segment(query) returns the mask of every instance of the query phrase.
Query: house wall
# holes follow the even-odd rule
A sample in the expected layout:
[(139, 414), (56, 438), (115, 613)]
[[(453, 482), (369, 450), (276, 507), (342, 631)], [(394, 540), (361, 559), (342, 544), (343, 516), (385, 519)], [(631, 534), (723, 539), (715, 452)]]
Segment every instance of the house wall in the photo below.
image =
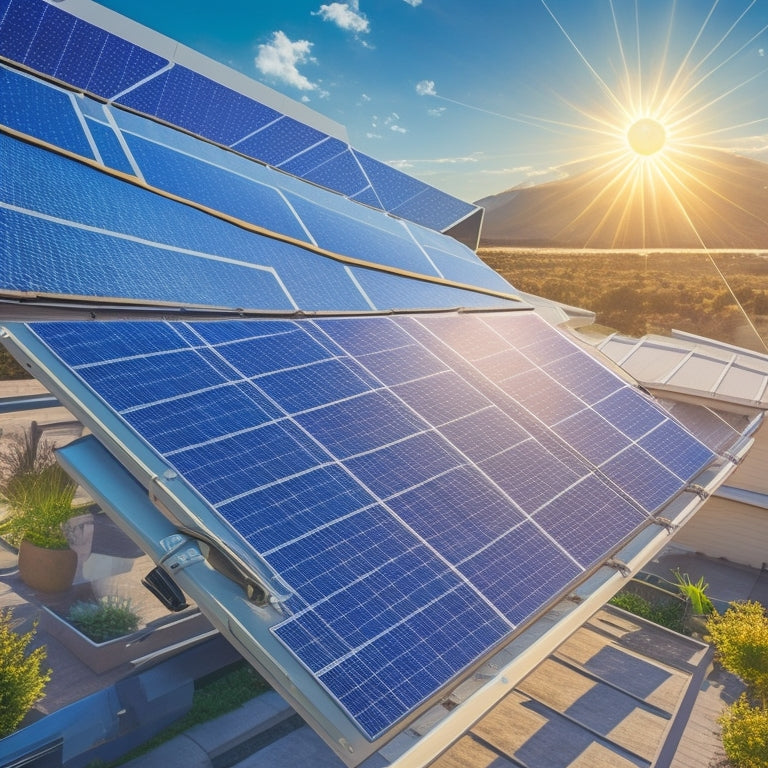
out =
[(689, 522), (673, 536), (675, 543), (697, 552), (760, 569), (768, 560), (768, 510), (753, 506), (712, 496)]

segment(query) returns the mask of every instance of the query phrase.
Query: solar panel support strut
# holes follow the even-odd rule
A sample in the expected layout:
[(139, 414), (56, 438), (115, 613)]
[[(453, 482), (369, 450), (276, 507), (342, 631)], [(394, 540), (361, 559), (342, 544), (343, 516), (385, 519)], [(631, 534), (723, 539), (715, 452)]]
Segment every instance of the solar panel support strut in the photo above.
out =
[(605, 565), (611, 568), (618, 570), (622, 576), (627, 577), (631, 576), (631, 569), (627, 564), (620, 560), (616, 558), (611, 558), (605, 561)]

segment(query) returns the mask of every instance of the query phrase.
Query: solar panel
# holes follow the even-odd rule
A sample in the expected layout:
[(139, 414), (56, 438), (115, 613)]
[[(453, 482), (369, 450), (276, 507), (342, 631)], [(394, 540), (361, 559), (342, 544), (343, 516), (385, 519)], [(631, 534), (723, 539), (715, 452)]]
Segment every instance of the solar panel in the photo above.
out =
[[(43, 0), (0, 0), (0, 55), (96, 95), (163, 120), (264, 162), (282, 167), (299, 176), (409, 220), (440, 231), (449, 229), (479, 208), (433, 188), (375, 159), (354, 152), (351, 147), (318, 129), (196, 71), (101, 28)], [(331, 167), (323, 167), (328, 158), (313, 151), (328, 140), (345, 149)], [(474, 231), (472, 246), (476, 246), (479, 231)], [(362, 194), (367, 187), (373, 187), (374, 194)]]
[[(90, 165), (0, 133), (6, 176), (0, 201), (13, 241), (23, 247), (9, 256), (9, 270), (0, 276), (0, 289), (42, 294), (87, 296), (125, 301), (173, 303), (249, 309), (359, 310), (508, 305), (510, 285), (453, 238), (397, 220), (163, 126), (71, 93), (1, 65), (0, 120), (10, 128), (92, 161)], [(405, 284), (401, 270), (441, 283), (440, 287)], [(463, 286), (501, 295), (475, 299)], [(357, 263), (389, 270), (382, 278)], [(68, 253), (77, 254), (79, 271), (69, 263)], [(111, 168), (137, 178), (132, 185)], [(60, 241), (64, 258), (52, 256)], [(103, 263), (106, 252), (112, 254), (108, 270)], [(70, 196), (60, 196), (61, 188), (74, 190)]]
[[(128, 444), (121, 431), (129, 428), (205, 502), (200, 526), (224, 526), (232, 548), (250, 551), (256, 574), (265, 563), (289, 588), (270, 631), (371, 742), (381, 737), (476, 664), (591, 571), (645, 524), (714, 459), (714, 455), (651, 401), (605, 369), (588, 368), (599, 399), (591, 403), (565, 388), (549, 390), (562, 424), (576, 425), (576, 432), (553, 427), (551, 403), (530, 398), (517, 370), (521, 359), (542, 381), (548, 376), (535, 359), (540, 349), (558, 350), (578, 368), (586, 354), (530, 312), (199, 322), (32, 323), (29, 327), (43, 345), (46, 366), (63, 365), (77, 376), (67, 392), (76, 405), (97, 396), (117, 418), (88, 423), (98, 436)], [(515, 363), (504, 377), (498, 365), (487, 376), (482, 361), (506, 352)], [(604, 416), (619, 406), (634, 419), (611, 426)], [(585, 422), (602, 428), (578, 430)]]

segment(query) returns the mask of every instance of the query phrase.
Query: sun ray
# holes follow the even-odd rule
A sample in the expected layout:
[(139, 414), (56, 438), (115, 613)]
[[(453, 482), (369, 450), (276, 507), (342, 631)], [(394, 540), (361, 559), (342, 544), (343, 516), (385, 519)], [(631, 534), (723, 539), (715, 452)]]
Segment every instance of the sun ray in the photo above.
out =
[(701, 113), (711, 108), (716, 104), (736, 92), (767, 72), (768, 72), (768, 66), (740, 83), (721, 93), (719, 95), (695, 109), (689, 110), (676, 121), (670, 121), (670, 126), (676, 128), (689, 122)]
[(627, 59), (625, 54), (624, 47), (620, 32), (614, 4), (614, 0), (609, 0), (610, 9), (618, 48), (623, 67), (625, 82), (624, 86), (628, 97), (630, 101), (630, 110), (635, 111), (636, 107), (633, 103), (633, 97), (632, 80)]
[[(670, 107), (673, 108), (685, 99), (709, 78), (735, 58), (764, 33), (768, 30), (768, 24), (767, 24), (729, 56), (707, 72), (706, 74), (693, 84), (677, 98), (677, 102)], [(708, 54), (699, 64), (703, 63), (710, 54)], [(700, 65), (697, 65), (695, 72)]]
[(544, 0), (539, 0), (568, 41), (600, 87), (618, 109), (629, 117), (625, 106), (594, 68), (570, 36)]
[[(666, 187), (672, 198), (677, 204), (681, 213), (684, 217), (698, 240), (708, 259), (737, 306), (762, 347), (768, 354), (768, 345), (763, 338), (724, 274), (717, 264), (710, 250), (701, 236), (695, 224), (691, 218), (688, 210), (676, 191), (672, 187), (669, 179), (673, 179), (686, 191), (691, 192), (690, 189), (674, 170), (667, 167), (664, 174), (660, 174), (660, 180)], [(698, 183), (700, 182), (696, 177), (692, 177)], [(692, 195), (697, 196), (694, 191)]]
[(676, 92), (675, 90), (679, 79), (683, 77), (683, 74), (693, 53), (707, 26), (720, 0), (715, 0), (706, 17), (689, 47), (687, 52), (683, 57), (677, 70), (672, 78), (659, 106), (660, 111), (667, 111), (666, 104), (667, 99)]

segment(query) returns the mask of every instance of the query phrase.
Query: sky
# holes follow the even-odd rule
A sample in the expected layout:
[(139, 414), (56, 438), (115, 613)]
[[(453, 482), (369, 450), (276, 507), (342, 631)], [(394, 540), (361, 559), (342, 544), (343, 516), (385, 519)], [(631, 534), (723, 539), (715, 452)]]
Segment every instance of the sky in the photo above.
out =
[(97, 0), (108, 7), (189, 46), (297, 100), (345, 126), (352, 146), (465, 200), (475, 201), (519, 185), (529, 186), (563, 178), (600, 163), (612, 152), (628, 150), (642, 157), (646, 150), (628, 142), (629, 128), (641, 118), (652, 119), (664, 142), (697, 151), (710, 147), (768, 161), (768, 0), (441, 0), (352, 0), (326, 3), (311, 0)]

